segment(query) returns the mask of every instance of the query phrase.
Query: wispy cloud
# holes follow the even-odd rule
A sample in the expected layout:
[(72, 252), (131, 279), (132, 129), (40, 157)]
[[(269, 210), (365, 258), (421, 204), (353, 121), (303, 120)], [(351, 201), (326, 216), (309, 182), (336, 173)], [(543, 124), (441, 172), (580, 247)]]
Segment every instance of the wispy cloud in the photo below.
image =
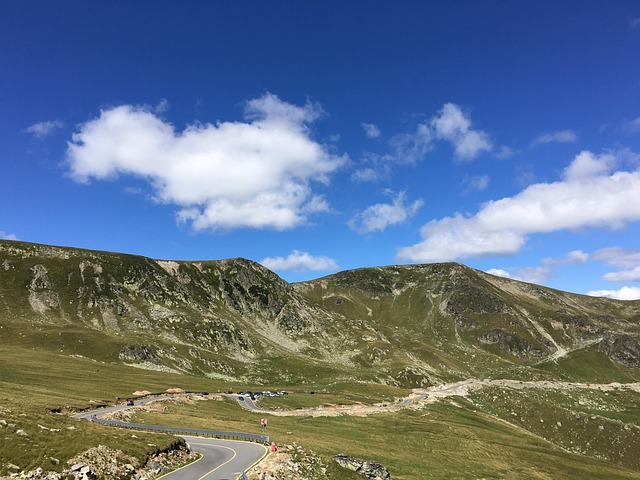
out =
[(395, 135), (390, 141), (391, 145), (395, 151), (395, 158), (398, 163), (412, 165), (424, 159), (426, 155), (433, 147), (433, 133), (427, 124), (419, 124), (414, 132)]
[(640, 170), (610, 172), (610, 168), (617, 162), (613, 154), (596, 155), (586, 150), (577, 155), (565, 170), (562, 180), (552, 183), (540, 183), (531, 185), (513, 197), (507, 197), (486, 203), (476, 214), (469, 216), (458, 214), (429, 222), (421, 228), (422, 241), (414, 245), (400, 248), (397, 253), (398, 258), (417, 262), (444, 261), (492, 255), (511, 255), (519, 252), (526, 243), (530, 234), (569, 230), (585, 227), (598, 227), (619, 228), (628, 223), (640, 220)]
[(531, 148), (541, 145), (552, 143), (575, 143), (578, 139), (578, 135), (575, 131), (571, 130), (563, 130), (559, 131), (551, 132), (544, 133), (540, 135), (531, 142)]
[(6, 232), (0, 230), (0, 239), (7, 240), (18, 240), (17, 236), (13, 234), (10, 234)]
[(290, 229), (304, 223), (309, 215), (329, 209), (326, 200), (313, 192), (313, 182), (327, 184), (330, 176), (346, 162), (346, 156), (335, 155), (330, 148), (312, 140), (309, 125), (323, 114), (320, 106), (309, 102), (301, 107), (287, 103), (268, 93), (245, 104), (245, 122), (223, 122), (215, 124), (193, 124), (180, 133), (156, 115), (150, 108), (125, 105), (102, 111), (100, 116), (81, 125), (68, 147), (67, 160), (71, 177), (78, 182), (87, 182), (92, 179), (101, 180), (128, 175), (146, 179), (154, 190), (157, 202), (178, 206), (177, 220), (190, 223), (194, 230), (252, 228)]
[(633, 134), (640, 133), (640, 117), (635, 118), (635, 119), (623, 122), (621, 127), (622, 131), (629, 134)]
[(503, 160), (509, 158), (513, 156), (518, 152), (512, 148), (508, 146), (503, 145), (498, 148), (498, 150), (496, 153), (496, 157), (501, 160)]
[(640, 17), (635, 17), (630, 20), (630, 25), (633, 29), (634, 28), (640, 27)]
[(498, 268), (488, 270), (487, 273), (516, 280), (538, 284), (543, 284), (548, 280), (553, 277), (555, 267), (563, 265), (574, 265), (584, 263), (589, 260), (589, 254), (580, 250), (575, 250), (568, 252), (563, 258), (543, 258), (539, 265), (531, 267), (514, 267), (511, 272)]
[(325, 256), (313, 256), (306, 252), (302, 252), (294, 249), (287, 257), (267, 257), (259, 262), (266, 267), (275, 271), (293, 271), (299, 273), (307, 271), (334, 271), (338, 269), (338, 265), (332, 258)]
[(423, 206), (423, 201), (419, 199), (408, 205), (406, 203), (406, 196), (405, 192), (399, 192), (391, 203), (381, 203), (370, 206), (362, 212), (354, 216), (349, 222), (349, 226), (360, 233), (367, 233), (385, 230), (388, 226), (403, 223), (414, 215)]
[(366, 137), (369, 138), (376, 138), (380, 137), (381, 133), (380, 129), (374, 124), (364, 123), (362, 123), (362, 126), (365, 132)]
[(55, 131), (64, 127), (64, 123), (60, 120), (50, 120), (36, 123), (24, 129), (23, 132), (33, 135), (36, 139), (41, 139), (49, 135)]
[(485, 190), (488, 186), (490, 182), (490, 176), (486, 175), (469, 176), (465, 177), (462, 182), (463, 188), (464, 186), (462, 193), (465, 194), (472, 192)]
[(605, 280), (612, 282), (640, 282), (640, 249), (628, 249), (617, 247), (611, 247), (598, 250), (592, 254), (592, 258), (622, 269), (623, 270), (608, 272), (601, 277)]
[[(389, 153), (383, 154), (371, 152), (365, 153), (362, 158), (362, 166), (352, 174), (352, 180), (360, 182), (368, 182), (377, 181), (388, 176), (394, 166), (401, 166), (414, 165), (426, 159), (428, 153), (433, 150), (438, 142), (447, 142), (451, 144), (454, 150), (454, 155), (457, 160), (472, 160), (484, 151), (491, 151), (493, 147), (488, 135), (484, 131), (471, 128), (471, 119), (458, 105), (451, 103), (446, 103), (439, 112), (428, 120), (418, 124), (410, 131), (394, 135), (389, 139), (388, 145), (393, 150)], [(376, 125), (370, 124), (362, 124), (368, 137), (377, 138), (380, 132)], [(508, 156), (515, 152), (505, 147), (501, 150), (503, 155)]]

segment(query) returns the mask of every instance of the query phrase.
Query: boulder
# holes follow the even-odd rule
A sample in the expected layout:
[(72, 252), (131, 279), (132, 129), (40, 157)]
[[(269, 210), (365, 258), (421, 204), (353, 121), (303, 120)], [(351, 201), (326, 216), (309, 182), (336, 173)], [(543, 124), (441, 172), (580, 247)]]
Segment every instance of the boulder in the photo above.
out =
[(334, 461), (344, 468), (351, 470), (365, 476), (368, 480), (390, 480), (391, 477), (387, 469), (377, 462), (371, 462), (355, 458), (345, 454), (338, 454), (333, 457)]

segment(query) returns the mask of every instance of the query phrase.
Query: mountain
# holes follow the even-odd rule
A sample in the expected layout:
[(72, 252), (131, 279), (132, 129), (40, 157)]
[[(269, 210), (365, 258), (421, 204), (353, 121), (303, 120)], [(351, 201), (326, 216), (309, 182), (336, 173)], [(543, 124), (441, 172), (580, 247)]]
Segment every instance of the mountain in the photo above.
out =
[(640, 380), (640, 301), (619, 301), (572, 294), (487, 274), (456, 263), (379, 267), (345, 271), (312, 281), (290, 284), (259, 264), (243, 259), (196, 261), (167, 261), (130, 255), (42, 245), (6, 240), (0, 242), (0, 322), (3, 341), (86, 357), (103, 362), (120, 362), (148, 369), (182, 373), (247, 383), (308, 383), (321, 376), (339, 381), (363, 381), (407, 387), (424, 386), (461, 378), (509, 375), (514, 378), (537, 378), (550, 374), (579, 380), (580, 375), (569, 360), (579, 352), (582, 366), (597, 363), (600, 374), (614, 380)]

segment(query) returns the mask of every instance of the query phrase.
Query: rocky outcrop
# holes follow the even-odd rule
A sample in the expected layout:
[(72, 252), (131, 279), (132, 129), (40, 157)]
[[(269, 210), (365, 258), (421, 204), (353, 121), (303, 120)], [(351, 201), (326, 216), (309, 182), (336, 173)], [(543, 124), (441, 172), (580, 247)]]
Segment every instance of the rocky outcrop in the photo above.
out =
[(157, 360), (157, 355), (152, 351), (150, 347), (143, 345), (126, 345), (119, 353), (119, 358), (126, 362), (143, 362), (148, 361), (153, 362)]
[(545, 353), (540, 349), (536, 348), (528, 341), (501, 329), (495, 329), (477, 338), (483, 343), (492, 345), (496, 345), (501, 349), (515, 356), (521, 357), (526, 356), (533, 356), (538, 357), (543, 355)]
[(635, 339), (628, 335), (624, 334), (622, 335), (608, 335), (601, 341), (599, 346), (600, 350), (615, 361), (629, 368), (640, 368), (640, 343)]
[(390, 480), (391, 477), (387, 469), (380, 464), (375, 462), (371, 462), (355, 458), (345, 454), (337, 454), (332, 459), (342, 467), (358, 473), (365, 476), (368, 480)]

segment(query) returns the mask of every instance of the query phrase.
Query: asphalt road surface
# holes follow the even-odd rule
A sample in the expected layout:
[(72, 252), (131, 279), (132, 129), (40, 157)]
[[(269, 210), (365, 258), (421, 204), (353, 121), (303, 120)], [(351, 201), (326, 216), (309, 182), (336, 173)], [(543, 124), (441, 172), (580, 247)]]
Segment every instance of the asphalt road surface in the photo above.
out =
[(197, 437), (183, 437), (193, 451), (199, 452), (203, 455), (201, 459), (182, 468), (160, 477), (164, 480), (236, 480), (246, 470), (258, 462), (267, 454), (268, 450), (264, 445), (255, 443)]
[[(184, 438), (192, 450), (202, 454), (201, 459), (182, 468), (159, 477), (168, 480), (237, 480), (244, 472), (252, 467), (265, 457), (269, 450), (262, 444), (249, 442), (180, 435)], [(90, 420), (97, 415), (102, 416), (112, 412), (129, 408), (126, 404), (122, 404), (111, 407), (79, 413), (73, 416), (77, 418), (82, 418)], [(158, 400), (158, 397), (139, 399), (135, 401), (135, 407)], [(161, 397), (168, 400), (173, 397)], [(166, 430), (172, 430), (168, 426)]]

